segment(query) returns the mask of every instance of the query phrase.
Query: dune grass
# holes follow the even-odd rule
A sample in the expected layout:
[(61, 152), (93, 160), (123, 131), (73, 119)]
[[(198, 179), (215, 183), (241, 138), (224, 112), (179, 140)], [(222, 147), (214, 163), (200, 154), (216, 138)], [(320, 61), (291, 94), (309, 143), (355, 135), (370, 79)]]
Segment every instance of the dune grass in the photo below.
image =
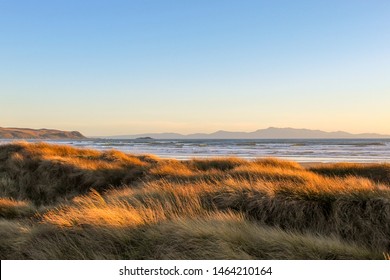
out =
[(305, 168), (297, 163), (270, 158), (251, 161), (235, 158), (195, 159), (187, 161), (165, 160), (150, 155), (136, 156), (114, 151), (102, 152), (59, 145), (16, 143), (0, 146), (0, 258), (5, 259), (388, 259), (390, 251), (390, 183), (389, 164), (329, 164)]
[(335, 163), (337, 164), (325, 165), (321, 165), (313, 166), (310, 171), (326, 176), (346, 177), (351, 176), (367, 178), (375, 182), (390, 184), (390, 163), (374, 164), (368, 164), (346, 163)]

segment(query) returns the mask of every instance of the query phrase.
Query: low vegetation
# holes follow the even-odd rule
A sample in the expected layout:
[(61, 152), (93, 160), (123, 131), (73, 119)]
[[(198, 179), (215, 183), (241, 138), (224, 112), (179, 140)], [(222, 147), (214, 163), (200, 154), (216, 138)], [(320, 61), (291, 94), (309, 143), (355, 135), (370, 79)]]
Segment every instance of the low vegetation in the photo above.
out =
[(102, 152), (43, 143), (15, 143), (0, 146), (0, 259), (383, 259), (388, 259), (390, 251), (390, 164), (324, 164), (305, 168), (297, 163), (270, 158), (251, 161), (235, 158), (196, 159), (185, 161), (159, 159), (154, 156), (134, 156), (115, 151)]

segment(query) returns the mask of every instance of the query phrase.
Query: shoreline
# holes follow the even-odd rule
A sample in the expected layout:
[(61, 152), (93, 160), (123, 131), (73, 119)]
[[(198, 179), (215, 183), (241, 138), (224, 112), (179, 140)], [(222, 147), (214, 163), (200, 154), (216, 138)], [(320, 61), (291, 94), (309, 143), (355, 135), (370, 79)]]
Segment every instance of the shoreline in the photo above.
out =
[(235, 157), (250, 160), (255, 160), (261, 158), (277, 158), (289, 161), (294, 161), (304, 165), (311, 165), (314, 163), (320, 163), (324, 164), (348, 162), (365, 164), (380, 163), (390, 163), (390, 140), (378, 140), (373, 142), (372, 139), (362, 140), (345, 140), (323, 139), (318, 143), (311, 140), (292, 141), (280, 140), (257, 140), (257, 142), (238, 142), (235, 140), (224, 140), (208, 142), (207, 140), (180, 140), (176, 141), (166, 140), (147, 140), (143, 141), (137, 140), (104, 140), (100, 139), (77, 140), (12, 140), (0, 139), (0, 145), (11, 143), (39, 143), (41, 142), (50, 144), (69, 145), (78, 148), (92, 149), (102, 151), (115, 150), (129, 154), (138, 155), (143, 155), (148, 154), (157, 156), (162, 159), (190, 160), (194, 158), (201, 159), (205, 159), (227, 157)]

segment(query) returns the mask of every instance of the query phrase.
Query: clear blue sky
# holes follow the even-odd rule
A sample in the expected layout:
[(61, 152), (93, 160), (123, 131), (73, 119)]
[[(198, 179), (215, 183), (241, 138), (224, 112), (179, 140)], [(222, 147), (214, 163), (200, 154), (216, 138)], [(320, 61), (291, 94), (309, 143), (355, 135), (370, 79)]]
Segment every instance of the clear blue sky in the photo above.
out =
[(390, 133), (390, 1), (367, 0), (287, 1), (270, 0), (264, 1), (195, 0), (157, 1), (148, 0), (110, 1), (63, 0), (37, 1), (0, 0), (0, 126), (9, 127), (56, 128), (70, 130), (79, 130), (87, 135), (108, 135), (150, 132), (211, 132), (220, 129), (242, 131), (249, 131), (270, 126), (385, 133)]

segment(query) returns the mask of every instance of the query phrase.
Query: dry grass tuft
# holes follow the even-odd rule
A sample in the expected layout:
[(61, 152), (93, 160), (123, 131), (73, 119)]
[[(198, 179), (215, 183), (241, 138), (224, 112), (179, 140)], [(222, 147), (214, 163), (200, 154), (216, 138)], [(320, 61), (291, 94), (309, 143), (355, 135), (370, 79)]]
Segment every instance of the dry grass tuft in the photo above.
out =
[(346, 177), (350, 176), (361, 177), (369, 179), (373, 181), (390, 185), (390, 163), (376, 164), (370, 164), (348, 163), (336, 163), (334, 164), (329, 164), (313, 166), (310, 171), (326, 176)]
[(16, 201), (12, 199), (4, 198), (0, 198), (0, 217), (2, 218), (11, 219), (16, 218), (27, 217), (32, 216), (35, 212), (35, 208), (29, 203), (25, 201)]
[(232, 157), (230, 158), (224, 158), (202, 159), (194, 159), (189, 162), (189, 166), (193, 169), (200, 171), (207, 171), (212, 170), (227, 171), (245, 163), (246, 161), (242, 159)]
[(165, 160), (167, 161), (162, 161), (158, 162), (156, 166), (150, 169), (149, 174), (163, 177), (167, 176), (180, 178), (193, 175), (195, 173), (189, 169), (185, 164), (179, 161), (175, 160)]
[(284, 169), (301, 170), (304, 168), (299, 164), (296, 162), (288, 161), (275, 158), (265, 158), (263, 159), (256, 159), (256, 160), (252, 162), (256, 165), (272, 167), (276, 167)]
[(74, 200), (74, 204), (70, 206), (65, 206), (58, 209), (49, 211), (44, 214), (41, 221), (62, 227), (93, 226), (110, 226), (108, 227), (133, 226), (143, 224), (148, 220), (144, 217), (135, 209), (125, 202), (107, 203), (101, 195), (94, 190), (90, 195), (79, 197)]

